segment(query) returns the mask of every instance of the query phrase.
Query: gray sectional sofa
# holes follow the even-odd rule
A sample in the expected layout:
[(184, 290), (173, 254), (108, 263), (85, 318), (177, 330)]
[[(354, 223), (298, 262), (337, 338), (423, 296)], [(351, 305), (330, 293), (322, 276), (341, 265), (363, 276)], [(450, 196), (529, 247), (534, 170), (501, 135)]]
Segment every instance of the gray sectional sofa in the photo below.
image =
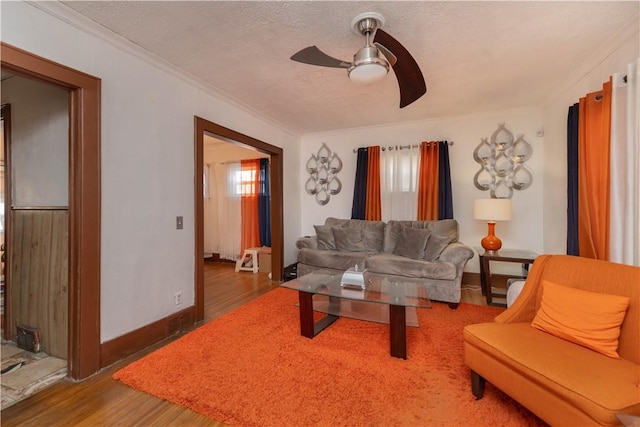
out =
[(449, 303), (451, 307), (457, 307), (461, 297), (461, 282), (464, 268), (468, 260), (472, 258), (474, 253), (471, 248), (458, 241), (459, 234), (457, 221), (451, 219), (428, 221), (373, 221), (327, 218), (324, 225), (315, 225), (316, 235), (303, 237), (297, 240), (298, 255), (297, 275), (301, 276), (319, 270), (335, 273), (341, 273), (357, 264), (359, 268), (367, 268), (367, 275), (378, 275), (401, 281), (415, 281), (425, 284), (430, 299)]

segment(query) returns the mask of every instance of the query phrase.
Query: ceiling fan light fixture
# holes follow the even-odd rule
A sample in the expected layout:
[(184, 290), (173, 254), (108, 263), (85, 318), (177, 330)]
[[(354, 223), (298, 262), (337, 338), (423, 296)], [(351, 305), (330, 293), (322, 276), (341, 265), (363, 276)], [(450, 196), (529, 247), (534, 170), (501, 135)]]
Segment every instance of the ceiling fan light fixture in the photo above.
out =
[(393, 68), (400, 92), (400, 108), (404, 108), (423, 96), (426, 92), (426, 85), (421, 71), (417, 63), (405, 47), (394, 38), (381, 29), (385, 22), (384, 16), (375, 12), (366, 12), (358, 15), (351, 21), (351, 28), (356, 35), (365, 37), (365, 46), (355, 54), (353, 62), (348, 62), (329, 56), (315, 46), (310, 46), (295, 53), (290, 59), (297, 62), (324, 67), (347, 69), (349, 79), (357, 84), (370, 84), (380, 81), (388, 74), (389, 68)]
[(369, 84), (380, 80), (387, 75), (389, 68), (388, 62), (378, 56), (378, 48), (371, 46), (365, 46), (356, 53), (353, 64), (348, 68), (348, 75), (351, 81), (361, 84)]
[(360, 84), (369, 84), (383, 79), (388, 74), (388, 67), (386, 64), (376, 63), (369, 63), (354, 66), (349, 69), (348, 75), (351, 81)]

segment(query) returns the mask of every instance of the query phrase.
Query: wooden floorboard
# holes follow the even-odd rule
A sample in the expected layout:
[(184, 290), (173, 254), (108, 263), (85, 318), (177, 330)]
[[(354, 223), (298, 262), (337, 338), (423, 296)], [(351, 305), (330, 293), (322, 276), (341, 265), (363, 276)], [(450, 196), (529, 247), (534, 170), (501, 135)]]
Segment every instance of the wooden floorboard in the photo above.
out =
[[(226, 425), (185, 408), (131, 388), (111, 378), (114, 372), (182, 335), (176, 335), (123, 360), (80, 383), (62, 381), (41, 392), (2, 411), (1, 416), (2, 426), (209, 426), (222, 426)], [(205, 322), (227, 313), (278, 286), (269, 280), (266, 273), (255, 274), (247, 272), (235, 273), (233, 264), (206, 262), (205, 267)], [(484, 304), (484, 299), (476, 287), (468, 287), (462, 291), (462, 302)]]

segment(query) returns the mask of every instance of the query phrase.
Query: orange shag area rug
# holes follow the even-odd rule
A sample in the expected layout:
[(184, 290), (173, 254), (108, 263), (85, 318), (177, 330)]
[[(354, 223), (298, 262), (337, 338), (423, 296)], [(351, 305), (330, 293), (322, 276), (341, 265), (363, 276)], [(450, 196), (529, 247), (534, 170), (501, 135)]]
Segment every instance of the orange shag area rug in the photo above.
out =
[(389, 356), (389, 333), (387, 325), (341, 318), (311, 340), (300, 336), (297, 292), (279, 288), (246, 305), (201, 327), (115, 373), (113, 377), (133, 387), (232, 425), (247, 426), (503, 426), (544, 425), (537, 417), (488, 383), (482, 400), (476, 401), (471, 393), (468, 367), (464, 366), (462, 328), (467, 324), (490, 321), (503, 309), (462, 304), (454, 311), (445, 304), (433, 303), (433, 309), (418, 309), (420, 327), (407, 329), (407, 361)]

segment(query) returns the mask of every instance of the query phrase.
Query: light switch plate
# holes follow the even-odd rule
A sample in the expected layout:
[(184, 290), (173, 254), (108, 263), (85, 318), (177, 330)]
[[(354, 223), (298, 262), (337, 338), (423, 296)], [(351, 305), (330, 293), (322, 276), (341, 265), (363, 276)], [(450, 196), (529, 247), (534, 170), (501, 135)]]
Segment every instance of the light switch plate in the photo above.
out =
[(183, 229), (183, 216), (177, 216), (176, 219), (176, 229), (181, 230), (179, 229)]

